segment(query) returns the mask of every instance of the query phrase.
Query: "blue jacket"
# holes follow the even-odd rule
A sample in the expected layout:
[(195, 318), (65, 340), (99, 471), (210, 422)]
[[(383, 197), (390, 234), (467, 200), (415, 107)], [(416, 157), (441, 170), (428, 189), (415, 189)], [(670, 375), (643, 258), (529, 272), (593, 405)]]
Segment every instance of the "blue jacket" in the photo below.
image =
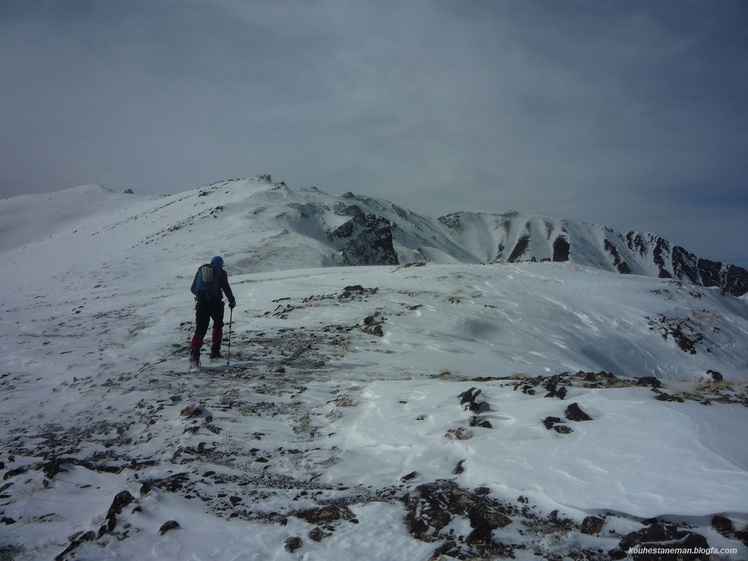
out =
[(235, 299), (228, 281), (228, 276), (226, 272), (223, 268), (223, 260), (219, 257), (214, 257), (209, 265), (213, 268), (214, 277), (217, 281), (217, 294), (211, 295), (202, 293), (198, 294), (197, 286), (200, 270), (204, 265), (200, 266), (197, 271), (190, 290), (198, 302), (209, 302), (222, 301), (222, 293), (226, 295), (230, 305), (235, 305)]

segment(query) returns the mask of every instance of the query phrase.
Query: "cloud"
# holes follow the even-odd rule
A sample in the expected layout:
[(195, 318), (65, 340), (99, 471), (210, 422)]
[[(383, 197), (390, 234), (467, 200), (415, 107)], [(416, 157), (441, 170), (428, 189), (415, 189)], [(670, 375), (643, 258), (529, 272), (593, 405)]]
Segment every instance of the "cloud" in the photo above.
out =
[(628, 2), (624, 3), (523, 1), (454, 3), (444, 0), (401, 2), (224, 0), (103, 2), (24, 2), (9, 0), (0, 6), (0, 69), (7, 78), (0, 86), (5, 106), (0, 115), (6, 149), (0, 156), (0, 193), (7, 195), (98, 182), (115, 189), (132, 188), (139, 192), (175, 192), (224, 178), (269, 173), (296, 186), (315, 186), (334, 193), (350, 190), (387, 198), (421, 213), (436, 215), (460, 209), (500, 212), (512, 209), (602, 223), (621, 229), (643, 229), (681, 240), (708, 257), (748, 259), (735, 242), (729, 247), (720, 240), (734, 235), (733, 228), (711, 220), (713, 231), (696, 233), (689, 226), (704, 208), (745, 211), (746, 150), (748, 143), (748, 81), (746, 70), (748, 9), (742, 2)]

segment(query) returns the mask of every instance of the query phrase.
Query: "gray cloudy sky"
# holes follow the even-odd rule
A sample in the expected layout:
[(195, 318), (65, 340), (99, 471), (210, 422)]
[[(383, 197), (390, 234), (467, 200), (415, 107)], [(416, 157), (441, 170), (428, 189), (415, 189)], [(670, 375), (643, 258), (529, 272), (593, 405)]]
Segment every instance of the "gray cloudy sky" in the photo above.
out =
[(144, 193), (174, 193), (225, 179), (268, 173), (292, 187), (318, 187), (333, 194), (348, 191), (385, 198), (419, 213), (435, 216), (458, 210), (501, 212), (513, 210), (603, 224), (616, 229), (654, 232), (703, 257), (748, 266), (748, 3), (743, 0), (287, 0), (1, 0), (0, 5), (0, 196), (56, 190), (92, 183)]

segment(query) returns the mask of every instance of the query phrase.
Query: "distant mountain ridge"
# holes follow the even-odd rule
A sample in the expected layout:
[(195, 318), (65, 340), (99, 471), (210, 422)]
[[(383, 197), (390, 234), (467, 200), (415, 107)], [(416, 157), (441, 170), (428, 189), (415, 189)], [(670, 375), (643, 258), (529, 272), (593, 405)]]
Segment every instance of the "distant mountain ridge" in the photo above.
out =
[[(675, 279), (706, 287), (718, 287), (731, 294), (741, 296), (748, 291), (748, 271), (739, 267), (701, 258), (655, 234), (634, 232), (621, 233), (607, 227), (515, 213), (489, 215), (460, 212), (443, 216), (439, 220), (462, 240), (467, 236), (492, 240), (496, 253), (490, 261), (503, 262), (540, 261), (571, 262), (615, 272)], [(485, 247), (486, 257), (493, 246), (489, 245)]]
[[(411, 263), (416, 261), (437, 262), (569, 262), (619, 273), (669, 278), (707, 287), (718, 287), (731, 294), (741, 296), (748, 292), (748, 271), (739, 267), (701, 258), (655, 234), (633, 232), (621, 233), (607, 227), (555, 218), (525, 215), (515, 212), (496, 214), (456, 212), (435, 219), (422, 216), (384, 200), (347, 193), (334, 198), (315, 189), (316, 201), (295, 207), (301, 219), (307, 223), (298, 232), (314, 230), (324, 231), (330, 247), (338, 252), (339, 265), (390, 265)], [(332, 213), (344, 219), (342, 223), (333, 227), (325, 227), (325, 213)]]
[[(19, 245), (18, 240), (54, 235), (68, 230), (72, 240), (95, 227), (91, 217), (105, 225), (91, 235), (107, 232), (112, 241), (126, 238), (135, 244), (158, 244), (165, 251), (175, 247), (209, 248), (207, 253), (220, 252), (227, 256), (235, 273), (346, 265), (404, 265), (418, 262), (461, 263), (567, 262), (608, 271), (678, 280), (706, 287), (717, 287), (738, 297), (748, 293), (748, 271), (740, 267), (704, 259), (653, 234), (633, 232), (622, 233), (603, 226), (511, 212), (500, 214), (456, 212), (437, 218), (423, 216), (382, 199), (353, 194), (331, 195), (316, 188), (290, 188), (283, 183), (274, 183), (268, 174), (254, 178), (222, 181), (181, 193), (156, 197), (120, 194), (88, 186), (46, 195), (29, 195), (0, 201), (0, 221), (5, 251)], [(56, 229), (41, 230), (33, 219), (47, 205)], [(140, 224), (135, 239), (131, 230), (117, 232), (118, 228), (135, 221)], [(190, 243), (178, 244), (174, 236), (187, 236)]]

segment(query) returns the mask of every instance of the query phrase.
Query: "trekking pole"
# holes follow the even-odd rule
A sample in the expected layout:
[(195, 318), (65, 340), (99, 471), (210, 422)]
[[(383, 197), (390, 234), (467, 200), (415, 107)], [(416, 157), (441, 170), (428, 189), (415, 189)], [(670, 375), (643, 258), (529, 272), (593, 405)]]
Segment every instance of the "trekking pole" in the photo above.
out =
[(228, 336), (227, 351), (227, 366), (229, 365), (230, 361), (230, 353), (231, 337), (233, 312), (233, 308), (230, 308), (229, 332)]

